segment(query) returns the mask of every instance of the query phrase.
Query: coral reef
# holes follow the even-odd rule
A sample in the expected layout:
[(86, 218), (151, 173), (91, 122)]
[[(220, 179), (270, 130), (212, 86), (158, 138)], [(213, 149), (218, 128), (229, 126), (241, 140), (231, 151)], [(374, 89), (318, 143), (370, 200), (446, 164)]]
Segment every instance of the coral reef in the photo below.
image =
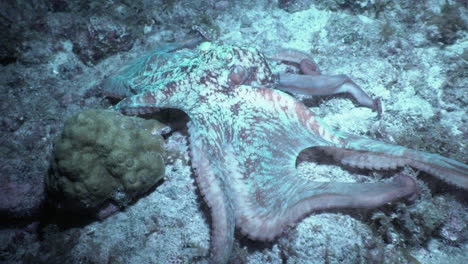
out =
[(123, 117), (115, 113), (99, 110), (87, 110), (67, 120), (62, 133), (55, 144), (53, 162), (53, 171), (46, 180), (46, 186), (61, 207), (79, 212), (106, 208), (110, 202), (121, 208), (126, 206), (154, 186), (164, 175), (164, 169), (163, 158), (164, 154), (163, 139), (156, 131), (164, 126), (157, 121)]
[(84, 29), (76, 31), (77, 33), (73, 40), (74, 44), (73, 51), (79, 56), (81, 60), (88, 64), (94, 64), (106, 57), (121, 51), (128, 51), (133, 45), (135, 37), (124, 24), (119, 24), (105, 17), (92, 17), (83, 25), (76, 25), (84, 27)]
[[(11, 0), (0, 3), (0, 190), (0, 262), (12, 264), (35, 263), (208, 263), (210, 233), (209, 209), (203, 202), (195, 185), (189, 152), (186, 122), (182, 114), (165, 116), (164, 123), (169, 122), (174, 132), (166, 135), (165, 182), (121, 211), (100, 221), (83, 223), (81, 216), (72, 215), (81, 225), (68, 228), (74, 223), (56, 218), (55, 211), (44, 211), (44, 179), (50, 166), (54, 140), (62, 133), (65, 120), (88, 108), (109, 108), (110, 102), (103, 98), (102, 81), (137, 56), (169, 42), (182, 42), (193, 38), (193, 30), (215, 35), (220, 43), (241, 46), (251, 46), (268, 53), (287, 48), (297, 49), (311, 54), (323, 73), (346, 74), (372, 97), (381, 97), (382, 113), (380, 120), (368, 108), (358, 107), (344, 95), (303, 97), (304, 103), (333, 128), (439, 154), (467, 163), (468, 151), (466, 147), (467, 65), (466, 28), (460, 27), (466, 19), (467, 1), (456, 0), (394, 1), (357, 0), (277, 1), (259, 0), (223, 1), (213, 0), (106, 0), (102, 1), (30, 0)], [(420, 191), (417, 199), (405, 204), (395, 203), (371, 211), (351, 210), (317, 214), (306, 218), (294, 229), (287, 228), (284, 236), (272, 242), (252, 241), (235, 232), (232, 263), (293, 263), (293, 259), (305, 263), (348, 262), (391, 263), (465, 263), (468, 257), (466, 193), (417, 171), (408, 175), (415, 178)], [(296, 163), (303, 176), (321, 182), (381, 182), (395, 174), (341, 167), (320, 152), (313, 153), (315, 157)], [(278, 63), (279, 70), (290, 73), (300, 73), (295, 65)], [(113, 32), (128, 33), (129, 38), (112, 39)], [(96, 24), (102, 41), (89, 36)], [(447, 3), (452, 10), (443, 11)]]
[(443, 45), (447, 45), (454, 44), (456, 40), (462, 38), (465, 33), (466, 35), (467, 25), (467, 18), (463, 14), (464, 10), (466, 13), (466, 7), (464, 7), (462, 3), (456, 3), (450, 4), (447, 0), (441, 8), (439, 13), (432, 12), (428, 14), (428, 15), (425, 19), (430, 27), (427, 32), (428, 38), (434, 42), (439, 43)]

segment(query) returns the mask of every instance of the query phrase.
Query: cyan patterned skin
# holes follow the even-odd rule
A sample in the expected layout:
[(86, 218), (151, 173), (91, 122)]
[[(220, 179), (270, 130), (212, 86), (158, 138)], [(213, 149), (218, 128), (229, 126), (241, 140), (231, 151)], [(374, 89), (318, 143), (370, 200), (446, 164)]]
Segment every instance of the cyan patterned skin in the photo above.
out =
[(226, 263), (229, 259), (233, 243), (235, 227), (250, 238), (260, 240), (270, 240), (280, 235), (284, 227), (299, 220), (315, 210), (335, 208), (372, 208), (414, 194), (416, 189), (415, 181), (410, 176), (399, 176), (390, 181), (378, 183), (364, 183), (314, 182), (297, 176), (295, 161), (299, 152), (308, 147), (317, 147), (334, 157), (337, 161), (350, 166), (371, 169), (389, 169), (407, 165), (427, 172), (464, 189), (468, 189), (468, 166), (447, 158), (332, 130), (301, 102), (284, 92), (277, 90), (282, 81), (278, 75), (273, 74), (264, 55), (256, 49), (208, 43), (202, 43), (197, 49), (191, 50), (160, 51), (147, 55), (106, 82), (105, 87), (109, 95), (126, 98), (115, 106), (116, 110), (129, 114), (140, 114), (154, 111), (160, 108), (176, 108), (185, 112), (190, 118), (189, 127), (192, 161), (200, 191), (212, 212), (211, 259), (212, 263)]

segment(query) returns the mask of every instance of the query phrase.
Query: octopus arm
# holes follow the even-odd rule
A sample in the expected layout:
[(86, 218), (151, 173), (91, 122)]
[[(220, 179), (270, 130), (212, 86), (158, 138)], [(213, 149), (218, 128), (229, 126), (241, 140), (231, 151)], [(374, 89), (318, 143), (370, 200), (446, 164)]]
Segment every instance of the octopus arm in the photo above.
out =
[(355, 83), (347, 76), (342, 74), (340, 75), (305, 75), (281, 73), (279, 75), (279, 85), (277, 89), (295, 94), (316, 95), (332, 95), (342, 93), (348, 93), (362, 106), (367, 107), (381, 114), (381, 104), (379, 98), (373, 99), (368, 95)]
[(165, 106), (166, 97), (162, 94), (151, 92), (140, 94), (125, 98), (113, 108), (127, 115), (138, 115), (156, 112), (160, 110), (160, 106)]
[[(293, 224), (315, 211), (342, 208), (373, 208), (414, 194), (416, 190), (415, 182), (408, 176), (401, 175), (388, 182), (364, 183), (317, 182), (299, 176), (297, 170), (291, 163), (296, 157), (295, 155), (268, 153), (264, 151), (252, 168), (245, 168), (242, 162), (231, 162), (229, 173), (232, 181), (233, 196), (236, 206), (236, 224), (240, 229), (242, 233), (255, 240), (271, 240), (280, 235), (286, 226)], [(238, 152), (233, 149), (226, 152), (226, 157), (230, 160), (236, 160), (235, 155)], [(279, 143), (273, 139), (273, 142)]]
[(304, 74), (313, 75), (319, 75), (321, 74), (318, 66), (313, 59), (312, 56), (302, 51), (297, 50), (293, 49), (284, 49), (278, 52), (267, 56), (268, 59), (272, 60), (283, 61), (291, 63), (299, 64), (301, 70)]
[(233, 246), (235, 222), (234, 214), (234, 205), (231, 198), (231, 187), (226, 182), (227, 179), (223, 178), (223, 172), (216, 171), (217, 166), (212, 163), (217, 161), (208, 157), (208, 151), (201, 134), (198, 129), (194, 128), (191, 122), (188, 126), (190, 134), (192, 165), (196, 173), (196, 179), (200, 192), (211, 211), (212, 221), (210, 256), (211, 263), (227, 263), (229, 259)]
[(413, 180), (407, 176), (399, 176), (388, 182), (366, 183), (315, 182), (299, 176), (295, 167), (296, 158), (300, 151), (311, 146), (336, 146), (345, 143), (340, 136), (332, 131), (323, 123), (304, 105), (290, 96), (278, 91), (260, 88), (256, 89), (240, 86), (236, 97), (241, 97), (243, 101), (255, 100), (255, 104), (246, 103), (246, 112), (255, 114), (255, 118), (240, 121), (247, 124), (242, 128), (241, 140), (237, 140), (226, 146), (224, 158), (229, 161), (228, 178), (232, 180), (233, 199), (236, 206), (236, 224), (244, 234), (254, 239), (271, 240), (280, 234), (286, 226), (299, 220), (314, 211), (338, 208), (372, 208), (414, 194), (416, 186)]
[(405, 147), (387, 143), (347, 133), (340, 133), (348, 142), (342, 148), (334, 147), (319, 147), (326, 152), (332, 155), (338, 161), (344, 164), (354, 167), (373, 169), (392, 169), (407, 165), (426, 172), (435, 176), (447, 182), (455, 185), (464, 189), (468, 189), (468, 166), (462, 163), (439, 155), (410, 149)]

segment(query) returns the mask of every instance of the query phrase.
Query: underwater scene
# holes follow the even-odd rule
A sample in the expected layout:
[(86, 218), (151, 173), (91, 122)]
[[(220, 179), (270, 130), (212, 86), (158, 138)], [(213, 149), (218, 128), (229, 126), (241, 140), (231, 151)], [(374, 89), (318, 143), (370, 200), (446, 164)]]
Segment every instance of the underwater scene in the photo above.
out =
[(341, 264), (374, 263), (445, 264), (468, 263), (468, 30), (468, 1), (459, 0), (406, 1), (402, 0), (249, 0), (229, 1), (203, 0), (81, 0), (9, 0), (0, 2), (0, 264), (102, 264), (190, 264)]

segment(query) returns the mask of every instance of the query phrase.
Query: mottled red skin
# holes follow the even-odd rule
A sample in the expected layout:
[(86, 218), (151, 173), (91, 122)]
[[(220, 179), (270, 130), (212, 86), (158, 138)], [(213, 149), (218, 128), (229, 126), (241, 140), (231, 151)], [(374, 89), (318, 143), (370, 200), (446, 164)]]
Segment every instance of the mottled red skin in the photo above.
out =
[[(126, 87), (136, 94), (123, 100), (114, 108), (127, 114), (138, 114), (161, 108), (177, 108), (187, 113), (191, 120), (188, 125), (190, 137), (192, 162), (200, 192), (211, 210), (212, 219), (211, 258), (212, 263), (228, 263), (233, 243), (235, 226), (243, 233), (255, 240), (270, 240), (280, 235), (285, 226), (298, 221), (314, 211), (335, 208), (372, 208), (415, 194), (416, 182), (409, 176), (401, 175), (388, 182), (362, 183), (315, 182), (298, 176), (295, 166), (297, 156), (305, 148), (316, 147), (333, 156), (338, 162), (354, 167), (373, 169), (390, 169), (408, 165), (435, 175), (448, 182), (468, 189), (468, 167), (464, 164), (437, 155), (421, 152), (355, 135), (332, 130), (301, 102), (286, 93), (276, 90), (276, 78), (263, 54), (255, 49), (212, 44), (199, 47), (197, 51), (184, 51), (155, 53), (143, 58), (109, 81), (107, 85), (125, 85), (115, 89), (124, 92)], [(298, 52), (284, 53), (294, 60)], [(314, 67), (307, 62), (306, 72)], [(296, 75), (301, 76), (318, 77), (322, 75)], [(329, 78), (321, 79), (329, 83)], [(298, 81), (291, 86), (299, 86)]]

